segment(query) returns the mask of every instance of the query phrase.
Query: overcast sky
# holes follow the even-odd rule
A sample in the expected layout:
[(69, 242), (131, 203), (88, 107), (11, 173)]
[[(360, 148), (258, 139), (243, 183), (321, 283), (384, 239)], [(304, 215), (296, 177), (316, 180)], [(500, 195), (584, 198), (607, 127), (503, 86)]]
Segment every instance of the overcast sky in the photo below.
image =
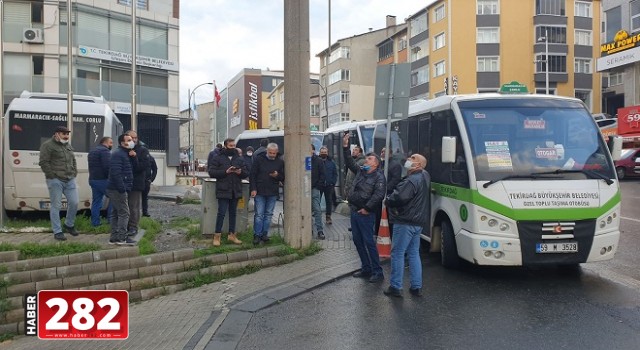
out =
[[(284, 0), (182, 0), (180, 6), (180, 109), (187, 108), (188, 89), (192, 89), (202, 83), (215, 81), (219, 91), (225, 88), (230, 80), (244, 68), (283, 70), (284, 53), (283, 34)], [(436, 0), (332, 0), (331, 39), (334, 44), (339, 39), (367, 32), (370, 28), (379, 29), (384, 28), (386, 15), (395, 15), (398, 24), (403, 23), (406, 18)], [(328, 0), (310, 0), (310, 72), (319, 73), (319, 60), (314, 56), (328, 46)], [(203, 86), (197, 90), (196, 102), (199, 104), (212, 100), (213, 87)]]

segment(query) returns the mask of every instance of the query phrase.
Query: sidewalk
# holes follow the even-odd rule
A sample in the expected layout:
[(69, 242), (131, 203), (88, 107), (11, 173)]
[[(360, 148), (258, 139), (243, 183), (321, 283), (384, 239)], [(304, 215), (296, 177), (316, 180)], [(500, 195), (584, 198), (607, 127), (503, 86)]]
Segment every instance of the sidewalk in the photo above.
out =
[[(281, 266), (266, 268), (254, 273), (130, 305), (130, 335), (126, 341), (42, 341), (32, 337), (19, 337), (10, 342), (3, 344), (2, 348), (13, 349), (87, 349), (235, 349), (246, 327), (254, 313), (266, 307), (295, 296), (349, 274), (358, 269), (360, 264), (349, 230), (349, 218), (334, 212), (332, 225), (325, 225), (326, 240), (319, 241), (324, 249), (316, 255)], [(183, 194), (185, 189), (178, 187), (161, 187), (153, 192), (155, 198), (169, 197)], [(273, 223), (282, 211), (282, 202), (277, 202)], [(283, 232), (283, 228), (273, 225), (270, 233)]]

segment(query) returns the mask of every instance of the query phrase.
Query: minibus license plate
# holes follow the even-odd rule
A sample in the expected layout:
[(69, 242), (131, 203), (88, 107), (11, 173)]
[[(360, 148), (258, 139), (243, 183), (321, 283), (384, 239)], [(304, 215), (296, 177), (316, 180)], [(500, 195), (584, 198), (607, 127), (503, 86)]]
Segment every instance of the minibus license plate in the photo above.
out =
[[(51, 206), (49, 201), (41, 201), (39, 202), (40, 206), (40, 209), (43, 210), (50, 210)], [(61, 208), (62, 210), (66, 210), (67, 208), (67, 202), (62, 202), (61, 204)]]
[(562, 243), (536, 243), (536, 253), (574, 253), (578, 252), (578, 242), (566, 242)]

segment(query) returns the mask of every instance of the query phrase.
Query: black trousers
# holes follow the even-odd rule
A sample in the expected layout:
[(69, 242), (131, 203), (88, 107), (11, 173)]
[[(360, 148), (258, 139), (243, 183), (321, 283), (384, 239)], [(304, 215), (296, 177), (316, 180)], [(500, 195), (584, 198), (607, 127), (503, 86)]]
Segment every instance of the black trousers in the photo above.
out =
[(150, 191), (150, 181), (145, 181), (145, 187), (143, 192), (142, 193), (142, 211), (143, 215), (149, 215), (148, 212), (148, 195)]
[(333, 209), (333, 208), (334, 186), (327, 186), (321, 191), (323, 196), (324, 196), (326, 209), (326, 216), (331, 216)]

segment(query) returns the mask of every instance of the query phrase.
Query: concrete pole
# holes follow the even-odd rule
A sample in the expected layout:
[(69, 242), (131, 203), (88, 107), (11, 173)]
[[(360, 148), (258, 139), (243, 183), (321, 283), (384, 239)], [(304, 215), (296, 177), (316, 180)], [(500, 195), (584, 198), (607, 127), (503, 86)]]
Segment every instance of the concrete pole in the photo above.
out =
[(321, 122), (320, 130), (323, 131), (328, 127), (328, 118), (329, 114), (328, 107), (328, 97), (329, 75), (329, 66), (331, 51), (331, 47), (332, 43), (331, 38), (331, 0), (328, 0), (328, 47), (326, 59), (325, 70), (326, 74), (325, 75), (325, 87), (324, 91), (325, 103), (325, 110), (326, 114), (325, 118)]
[(546, 28), (545, 30), (545, 78), (546, 94), (549, 95), (549, 63), (550, 65), (549, 58), (549, 45), (548, 47), (549, 40), (548, 31)]
[(136, 90), (137, 58), (137, 30), (136, 26), (137, 18), (136, 16), (137, 0), (131, 0), (132, 22), (132, 39), (131, 41), (132, 45), (132, 49), (131, 80), (131, 130), (135, 130), (137, 133), (137, 111)]
[[(4, 228), (7, 221), (7, 218), (4, 206), (4, 193), (5, 195), (4, 176), (5, 151), (4, 144), (5, 133), (4, 118), (4, 90), (2, 77), (4, 76), (3, 61), (3, 36), (2, 23), (0, 22), (0, 106), (1, 110), (0, 117), (0, 203), (3, 203), (0, 207), (0, 228)], [(0, 0), (0, 21), (3, 20), (3, 9), (4, 5), (3, 0)]]
[(67, 56), (68, 60), (67, 71), (68, 81), (67, 90), (68, 88), (67, 97), (67, 128), (71, 131), (71, 135), (73, 135), (73, 38), (72, 31), (73, 33), (72, 14), (72, 0), (67, 0)]
[(285, 86), (287, 97), (284, 102), (284, 142), (286, 146), (285, 161), (285, 175), (284, 228), (285, 242), (294, 248), (304, 248), (310, 246), (312, 237), (311, 216), (311, 173), (306, 166), (310, 161), (311, 143), (309, 126), (310, 122), (309, 97), (309, 62), (310, 58), (309, 27), (309, 0), (284, 0), (284, 56)]

